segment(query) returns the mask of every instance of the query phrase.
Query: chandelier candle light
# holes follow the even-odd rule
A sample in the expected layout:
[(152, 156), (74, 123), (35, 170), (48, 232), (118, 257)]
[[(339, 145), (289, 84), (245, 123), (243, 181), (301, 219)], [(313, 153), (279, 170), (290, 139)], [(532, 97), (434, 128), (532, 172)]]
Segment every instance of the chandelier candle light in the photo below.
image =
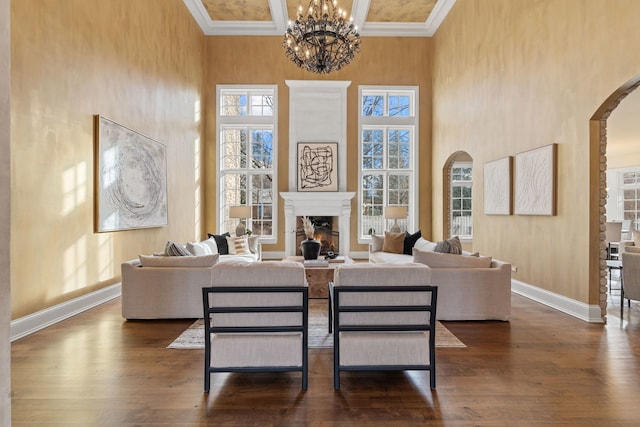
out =
[(346, 20), (347, 12), (337, 7), (337, 0), (311, 0), (305, 16), (302, 4), (298, 9), (296, 22), (289, 21), (283, 44), (286, 56), (298, 66), (311, 72), (319, 74), (327, 74), (340, 69), (351, 62), (359, 51), (360, 37), (356, 27), (353, 23), (352, 19)]

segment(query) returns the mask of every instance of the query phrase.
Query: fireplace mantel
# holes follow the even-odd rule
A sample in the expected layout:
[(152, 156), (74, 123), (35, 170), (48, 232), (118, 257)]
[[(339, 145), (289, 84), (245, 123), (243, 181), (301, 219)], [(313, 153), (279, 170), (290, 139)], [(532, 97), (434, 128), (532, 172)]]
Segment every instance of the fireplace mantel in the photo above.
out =
[(285, 225), (285, 250), (286, 256), (291, 256), (296, 254), (296, 218), (299, 216), (337, 216), (339, 219), (339, 241), (340, 253), (344, 255), (349, 255), (350, 251), (350, 230), (351, 200), (354, 196), (356, 192), (281, 192), (280, 195), (284, 201)]

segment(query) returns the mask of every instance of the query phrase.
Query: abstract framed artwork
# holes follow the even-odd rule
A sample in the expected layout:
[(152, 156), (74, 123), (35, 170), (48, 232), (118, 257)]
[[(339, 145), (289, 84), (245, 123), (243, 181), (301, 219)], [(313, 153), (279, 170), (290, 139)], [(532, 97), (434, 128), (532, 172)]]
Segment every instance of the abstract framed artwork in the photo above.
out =
[(95, 151), (96, 223), (95, 227), (97, 232), (107, 232), (123, 230), (166, 226), (168, 222), (166, 146), (161, 143), (99, 115), (94, 116), (95, 127)]
[(515, 198), (515, 214), (522, 215), (545, 215), (549, 216), (556, 215), (557, 157), (557, 144), (551, 144), (546, 146), (521, 153), (515, 154), (515, 178), (514, 182)]
[(484, 166), (484, 213), (487, 215), (511, 215), (512, 211), (512, 179), (513, 157), (510, 156), (505, 158), (485, 163)]
[(297, 190), (303, 192), (326, 192), (338, 190), (337, 163), (338, 144), (334, 142), (329, 142), (325, 143), (298, 143), (297, 160), (298, 171), (297, 186)]

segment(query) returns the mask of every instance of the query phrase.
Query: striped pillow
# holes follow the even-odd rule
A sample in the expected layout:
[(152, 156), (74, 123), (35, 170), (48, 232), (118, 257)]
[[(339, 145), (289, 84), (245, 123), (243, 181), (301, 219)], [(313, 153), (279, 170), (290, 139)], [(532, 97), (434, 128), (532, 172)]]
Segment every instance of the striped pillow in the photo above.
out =
[(248, 236), (244, 236), (234, 237), (226, 237), (227, 242), (229, 250), (229, 254), (242, 255), (247, 255), (252, 253), (249, 249)]
[(181, 245), (170, 241), (168, 241), (165, 248), (165, 254), (168, 256), (192, 256), (192, 254), (185, 248)]

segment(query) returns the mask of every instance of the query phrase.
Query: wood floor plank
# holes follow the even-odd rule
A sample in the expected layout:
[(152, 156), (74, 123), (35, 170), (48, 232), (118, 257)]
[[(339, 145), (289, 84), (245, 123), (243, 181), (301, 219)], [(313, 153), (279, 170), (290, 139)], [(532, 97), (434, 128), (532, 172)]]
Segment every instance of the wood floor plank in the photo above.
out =
[(589, 324), (514, 294), (511, 322), (445, 322), (445, 326), (468, 346), (464, 348), (437, 348), (437, 390), (431, 392), (427, 372), (346, 372), (341, 375), (341, 391), (333, 391), (332, 349), (311, 349), (309, 353), (309, 389), (300, 391), (300, 373), (213, 374), (211, 393), (203, 393), (203, 350), (169, 350), (165, 347), (191, 324), (193, 320), (143, 321), (127, 322), (120, 317), (120, 299), (115, 300), (12, 343), (12, 418), (13, 426), (197, 426), (201, 425), (246, 426), (426, 425), (458, 426), (475, 425), (508, 426), (560, 425), (571, 426), (633, 426), (640, 420), (640, 363), (640, 306), (635, 302), (622, 320), (612, 314), (620, 311), (613, 294), (608, 325)]

